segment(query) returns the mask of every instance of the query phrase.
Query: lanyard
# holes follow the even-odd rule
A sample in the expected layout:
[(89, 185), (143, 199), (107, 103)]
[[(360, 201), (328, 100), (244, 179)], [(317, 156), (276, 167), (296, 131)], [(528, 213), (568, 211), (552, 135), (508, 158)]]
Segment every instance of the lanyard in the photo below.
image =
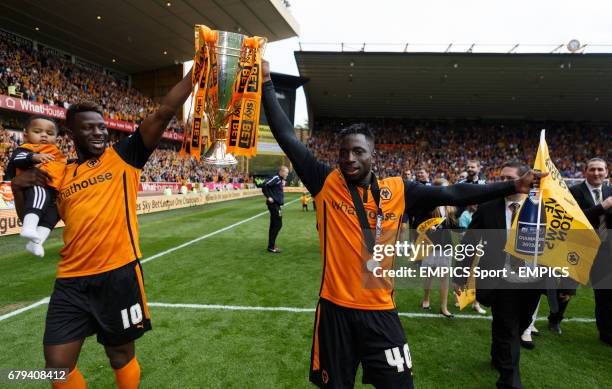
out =
[(372, 232), (368, 221), (364, 205), (364, 202), (359, 195), (356, 185), (347, 183), (361, 228), (365, 243), (369, 253), (372, 254), (374, 251), (374, 245), (379, 242), (382, 234), (382, 229), (383, 213), (380, 204), (380, 192), (375, 174), (371, 172), (371, 182), (369, 186), (364, 188), (364, 198), (367, 203), (367, 196), (368, 188), (370, 188), (377, 207), (377, 212), (375, 236), (372, 236)]

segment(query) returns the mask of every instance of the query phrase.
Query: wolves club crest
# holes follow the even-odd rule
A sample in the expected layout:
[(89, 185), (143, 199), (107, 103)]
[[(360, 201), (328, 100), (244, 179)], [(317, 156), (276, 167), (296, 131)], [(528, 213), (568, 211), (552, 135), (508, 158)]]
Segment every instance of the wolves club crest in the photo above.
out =
[(95, 158), (93, 159), (92, 159), (87, 162), (87, 166), (90, 168), (93, 168), (99, 165), (100, 162), (99, 159)]
[(383, 200), (389, 200), (392, 198), (392, 194), (391, 190), (387, 187), (382, 187), (380, 191), (380, 195)]

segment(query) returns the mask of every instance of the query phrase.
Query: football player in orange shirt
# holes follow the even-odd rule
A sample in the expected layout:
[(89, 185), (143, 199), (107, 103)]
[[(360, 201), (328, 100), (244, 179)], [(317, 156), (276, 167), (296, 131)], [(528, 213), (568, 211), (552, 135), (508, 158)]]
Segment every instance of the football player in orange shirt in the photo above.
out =
[[(145, 296), (140, 257), (136, 211), (137, 191), (141, 170), (159, 143), (165, 129), (191, 92), (191, 72), (162, 99), (159, 109), (146, 118), (137, 131), (128, 137), (109, 146), (109, 133), (105, 124), (102, 110), (94, 103), (73, 104), (67, 111), (66, 122), (79, 159), (67, 165), (63, 181), (58, 190), (58, 210), (66, 225), (63, 232), (64, 244), (60, 254), (57, 277), (47, 313), (44, 338), (44, 354), (47, 368), (70, 368), (66, 382), (52, 381), (53, 388), (86, 388), (86, 381), (76, 365), (85, 337), (97, 334), (97, 341), (103, 345), (115, 374), (118, 388), (137, 388), (140, 381), (140, 367), (135, 356), (135, 340), (151, 329), (150, 318)], [(23, 192), (26, 187), (47, 184), (48, 174), (40, 169), (29, 169), (12, 180), (18, 214), (23, 217)]]
[(478, 185), (463, 184), (435, 187), (404, 180), (400, 177), (377, 178), (372, 170), (375, 153), (375, 138), (371, 130), (364, 124), (353, 125), (340, 131), (337, 138), (339, 169), (334, 169), (316, 158), (296, 136), (291, 122), (279, 104), (270, 75), (269, 63), (263, 61), (262, 102), (271, 131), (314, 200), (317, 211), (317, 223), (322, 263), (322, 277), (316, 314), (311, 355), (310, 380), (319, 387), (332, 388), (349, 388), (354, 386), (357, 369), (361, 363), (363, 370), (362, 382), (380, 388), (413, 388), (412, 371), (412, 358), (394, 301), (393, 278), (376, 275), (376, 270), (392, 269), (393, 255), (376, 262), (374, 250), (376, 246), (395, 245), (402, 214), (418, 209), (432, 209), (441, 205), (465, 205), (478, 203), (518, 192), (527, 193), (533, 184), (541, 175), (530, 172), (512, 182)]

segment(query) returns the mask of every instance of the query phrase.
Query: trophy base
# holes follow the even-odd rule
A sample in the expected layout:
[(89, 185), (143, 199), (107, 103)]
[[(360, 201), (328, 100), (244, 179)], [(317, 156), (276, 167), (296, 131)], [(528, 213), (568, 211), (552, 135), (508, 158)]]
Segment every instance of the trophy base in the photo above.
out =
[(220, 139), (216, 140), (206, 152), (203, 159), (205, 164), (218, 167), (232, 166), (238, 163), (237, 159), (230, 153), (227, 153), (227, 149), (226, 145), (225, 140)]

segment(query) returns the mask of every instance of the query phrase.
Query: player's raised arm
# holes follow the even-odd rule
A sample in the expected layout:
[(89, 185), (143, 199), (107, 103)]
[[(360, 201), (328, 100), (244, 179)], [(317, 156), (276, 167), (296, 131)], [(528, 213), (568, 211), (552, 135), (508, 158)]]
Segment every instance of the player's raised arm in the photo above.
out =
[(265, 59), (262, 64), (263, 79), (262, 94), (262, 100), (265, 113), (272, 133), (282, 149), (291, 161), (295, 170), (302, 181), (314, 197), (320, 191), (327, 176), (332, 170), (330, 167), (318, 161), (307, 148), (296, 136), (292, 124), (280, 105), (277, 99), (274, 87), (271, 80), (269, 64)]
[(147, 149), (152, 150), (157, 147), (168, 124), (173, 117), (186, 100), (190, 94), (192, 86), (191, 83), (192, 71), (191, 71), (166, 94), (162, 100), (159, 108), (153, 113), (147, 117), (139, 127), (143, 142)]
[(517, 193), (529, 193), (530, 188), (542, 177), (548, 174), (537, 173), (530, 171), (516, 180), (483, 185), (459, 184), (447, 186), (429, 186), (423, 185), (410, 181), (405, 181), (406, 206), (406, 210), (417, 209), (428, 209), (443, 205), (447, 205), (466, 206), (472, 204), (479, 204), (496, 198), (503, 197)]

